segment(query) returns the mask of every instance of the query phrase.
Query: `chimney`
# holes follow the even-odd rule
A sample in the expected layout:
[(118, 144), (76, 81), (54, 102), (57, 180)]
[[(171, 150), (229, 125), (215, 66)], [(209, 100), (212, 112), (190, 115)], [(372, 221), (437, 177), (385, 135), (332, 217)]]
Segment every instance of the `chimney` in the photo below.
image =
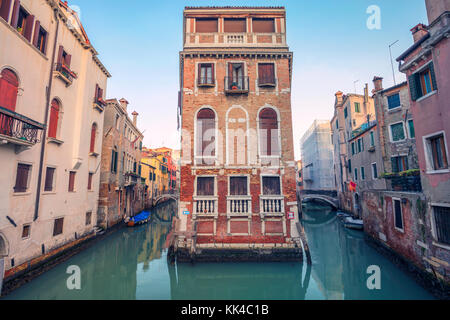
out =
[(342, 104), (343, 100), (343, 92), (339, 91), (335, 93), (336, 100), (335, 101), (335, 106), (340, 106)]
[(431, 24), (443, 13), (446, 11), (450, 11), (450, 1), (448, 0), (425, 0), (428, 18), (428, 23)]
[(368, 103), (369, 99), (369, 94), (368, 85), (366, 82), (364, 90), (364, 102), (367, 103)]
[(121, 106), (126, 113), (127, 111), (127, 107), (129, 103), (126, 99), (123, 98), (119, 100)]
[(414, 43), (415, 43), (428, 33), (427, 28), (426, 26), (422, 24), (418, 24), (409, 31), (411, 31), (413, 35)]
[(373, 93), (383, 90), (383, 78), (381, 77), (375, 76), (373, 80), (374, 86), (375, 89), (374, 89)]
[(137, 124), (137, 116), (139, 115), (135, 110), (132, 114), (133, 118), (133, 124), (136, 128)]

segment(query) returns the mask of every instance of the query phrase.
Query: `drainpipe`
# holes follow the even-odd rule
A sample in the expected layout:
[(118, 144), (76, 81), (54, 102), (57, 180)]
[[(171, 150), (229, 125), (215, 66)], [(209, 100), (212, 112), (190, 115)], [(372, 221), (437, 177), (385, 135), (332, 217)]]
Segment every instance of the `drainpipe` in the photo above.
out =
[[(46, 130), (48, 125), (48, 120), (50, 100), (51, 89), (53, 80), (53, 72), (56, 50), (60, 21), (58, 17), (58, 10), (54, 10), (55, 20), (56, 18), (57, 23), (54, 42), (54, 46), (52, 55), (50, 72), (48, 85), (46, 90), (45, 113), (45, 117), (44, 122)], [(47, 131), (46, 131), (43, 133), (43, 137), (41, 147), (38, 177), (36, 196), (34, 216), (33, 222), (37, 220), (39, 216), (39, 211), (41, 190), (42, 178), (43, 165), (46, 143)]]

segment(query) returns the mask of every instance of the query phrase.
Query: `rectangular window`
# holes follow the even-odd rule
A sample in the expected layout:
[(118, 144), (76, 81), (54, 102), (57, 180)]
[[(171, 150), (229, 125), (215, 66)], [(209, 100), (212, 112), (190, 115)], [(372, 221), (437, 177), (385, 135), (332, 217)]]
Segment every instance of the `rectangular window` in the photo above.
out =
[(344, 109), (344, 117), (347, 118), (348, 116), (348, 111), (346, 106)]
[(358, 148), (357, 149), (359, 154), (362, 150), (361, 141), (361, 139), (358, 139), (357, 142), (357, 146)]
[(281, 192), (280, 177), (264, 177), (262, 178), (263, 186), (263, 195), (281, 195)]
[(396, 142), (400, 141), (405, 140), (405, 135), (404, 126), (403, 122), (398, 122), (400, 123), (392, 124), (390, 126), (391, 140), (392, 142)]
[(351, 161), (349, 158), (348, 163), (348, 171), (351, 175), (352, 169)]
[(215, 83), (214, 68), (214, 64), (212, 63), (201, 63), (200, 65), (199, 63), (198, 74), (198, 85), (214, 85)]
[(339, 129), (339, 123), (337, 119), (336, 122), (336, 129)]
[(14, 189), (14, 192), (18, 193), (22, 193), (26, 192), (28, 188), (31, 170), (31, 165), (19, 163), (17, 169), (16, 181)]
[(431, 161), (430, 161), (433, 170), (439, 170), (448, 168), (448, 163), (446, 147), (444, 137), (442, 133), (433, 137), (427, 138), (426, 140), (428, 152), (428, 156)]
[(39, 31), (35, 30), (35, 35), (33, 43), (36, 48), (44, 54), (46, 53), (47, 47), (47, 43), (48, 33), (40, 26), (40, 22), (38, 20), (36, 23), (36, 27), (38, 27)]
[(31, 22), (29, 19), (30, 16), (21, 5), (19, 9), (19, 10), (17, 26), (17, 30), (20, 34), (25, 35), (25, 31), (32, 26), (29, 26), (30, 22)]
[(76, 172), (72, 171), (70, 172), (69, 173), (69, 182), (68, 191), (70, 192), (74, 192), (75, 180)]
[(256, 33), (274, 33), (275, 31), (275, 22), (273, 18), (253, 18), (252, 20), (253, 32)]
[(196, 18), (196, 32), (199, 33), (214, 33), (218, 32), (218, 19), (216, 18)]
[(351, 146), (352, 150), (352, 155), (356, 154), (355, 153), (355, 142), (352, 142)]
[(408, 124), (409, 134), (410, 139), (414, 139), (415, 138), (415, 134), (414, 123), (412, 119), (410, 120), (408, 120)]
[(46, 168), (45, 185), (44, 190), (45, 192), (49, 192), (53, 191), (54, 179), (55, 168), (48, 167)]
[(358, 179), (358, 170), (356, 167), (354, 170), (354, 178), (356, 182)]
[(403, 231), (404, 226), (403, 225), (403, 218), (402, 213), (401, 200), (399, 199), (393, 199), (394, 207), (394, 218), (395, 228), (399, 229)]
[(360, 113), (361, 111), (360, 107), (360, 103), (356, 102), (355, 102), (354, 106), (355, 104), (355, 113)]
[(410, 90), (412, 100), (415, 101), (424, 96), (438, 89), (437, 86), (433, 62), (430, 62), (424, 70), (415, 73), (411, 75), (408, 79)]
[(373, 163), (372, 166), (372, 179), (375, 180), (378, 178), (377, 164), (375, 163)]
[(214, 187), (215, 182), (215, 178), (213, 177), (197, 177), (197, 196), (214, 196), (215, 194), (215, 185)]
[(90, 211), (88, 212), (86, 212), (86, 214), (85, 225), (87, 226), (91, 224), (92, 216), (92, 212)]
[(247, 195), (248, 194), (247, 181), (247, 177), (230, 177), (230, 195), (237, 196), (243, 195)]
[(387, 97), (388, 103), (388, 108), (389, 110), (394, 109), (401, 106), (400, 97), (400, 96), (398, 93)]
[(443, 244), (450, 245), (450, 207), (445, 207), (433, 206), (434, 217), (434, 221), (437, 241)]
[(370, 133), (370, 139), (371, 147), (375, 146), (374, 136), (374, 132), (372, 130)]
[(405, 171), (409, 169), (408, 166), (408, 160), (407, 156), (396, 156), (391, 158), (392, 170), (393, 173), (396, 173)]
[(57, 218), (59, 219), (55, 219), (54, 222), (53, 236), (55, 236), (59, 235), (63, 233), (63, 228), (64, 218)]
[(276, 82), (275, 77), (275, 67), (274, 63), (259, 63), (258, 66), (258, 85), (261, 86), (274, 86)]
[(22, 231), (22, 239), (26, 239), (30, 237), (31, 226), (29, 225), (24, 225)]
[(89, 173), (88, 176), (88, 190), (92, 190), (92, 182), (94, 173)]
[(246, 21), (245, 17), (244, 19), (236, 18), (225, 18), (224, 21), (224, 32), (235, 33), (243, 33), (247, 32)]
[(365, 168), (363, 167), (361, 167), (361, 180), (365, 180)]

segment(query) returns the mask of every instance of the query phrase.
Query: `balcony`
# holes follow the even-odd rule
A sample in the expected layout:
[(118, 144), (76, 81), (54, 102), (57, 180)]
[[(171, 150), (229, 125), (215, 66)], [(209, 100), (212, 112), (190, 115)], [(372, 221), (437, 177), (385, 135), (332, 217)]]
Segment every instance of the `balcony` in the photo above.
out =
[(128, 172), (124, 174), (125, 178), (125, 187), (129, 186), (133, 186), (137, 184), (138, 183), (138, 179), (142, 178), (137, 174), (133, 172)]
[(75, 72), (71, 71), (68, 67), (61, 63), (56, 63), (54, 72), (55, 76), (61, 79), (66, 85), (66, 87), (70, 86), (73, 82), (73, 80), (77, 78), (77, 74)]
[(247, 216), (252, 214), (251, 201), (251, 196), (228, 196), (227, 199), (227, 211), (229, 216), (236, 216), (243, 215)]
[(28, 148), (41, 141), (42, 132), (45, 128), (45, 126), (24, 116), (4, 108), (0, 106), (0, 144), (10, 143), (20, 147)]
[(93, 108), (97, 110), (101, 113), (103, 112), (105, 107), (106, 107), (107, 103), (102, 99), (104, 98), (99, 98), (96, 100), (95, 98), (93, 104)]
[(247, 76), (241, 76), (239, 77), (225, 77), (224, 82), (225, 93), (228, 94), (245, 94), (249, 92), (249, 77)]
[(271, 195), (261, 195), (260, 198), (260, 214), (265, 215), (284, 215), (284, 196), (280, 195), (281, 196)]
[(391, 181), (391, 186), (393, 191), (412, 192), (422, 192), (422, 188), (420, 174), (420, 170), (414, 169), (416, 170), (410, 170), (398, 173), (386, 174), (382, 175), (383, 178)]
[(194, 197), (193, 214), (196, 215), (209, 216), (214, 217), (218, 216), (218, 198), (213, 196), (196, 196), (198, 197)]
[(191, 33), (185, 33), (185, 48), (202, 48), (209, 47), (232, 48), (244, 47), (287, 48), (286, 35), (285, 33), (230, 33), (217, 32), (205, 33)]

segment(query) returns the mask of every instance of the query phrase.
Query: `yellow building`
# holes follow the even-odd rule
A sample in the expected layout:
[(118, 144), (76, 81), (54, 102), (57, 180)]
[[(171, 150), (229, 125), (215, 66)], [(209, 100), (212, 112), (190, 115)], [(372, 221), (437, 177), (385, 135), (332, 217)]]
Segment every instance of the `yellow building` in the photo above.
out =
[(149, 149), (144, 147), (142, 151), (142, 156), (141, 160), (142, 166), (141, 177), (145, 179), (149, 191), (148, 195), (151, 200), (156, 199), (158, 196), (169, 192), (170, 188), (169, 180), (170, 180), (169, 168), (171, 161), (171, 149), (166, 148), (154, 149)]

